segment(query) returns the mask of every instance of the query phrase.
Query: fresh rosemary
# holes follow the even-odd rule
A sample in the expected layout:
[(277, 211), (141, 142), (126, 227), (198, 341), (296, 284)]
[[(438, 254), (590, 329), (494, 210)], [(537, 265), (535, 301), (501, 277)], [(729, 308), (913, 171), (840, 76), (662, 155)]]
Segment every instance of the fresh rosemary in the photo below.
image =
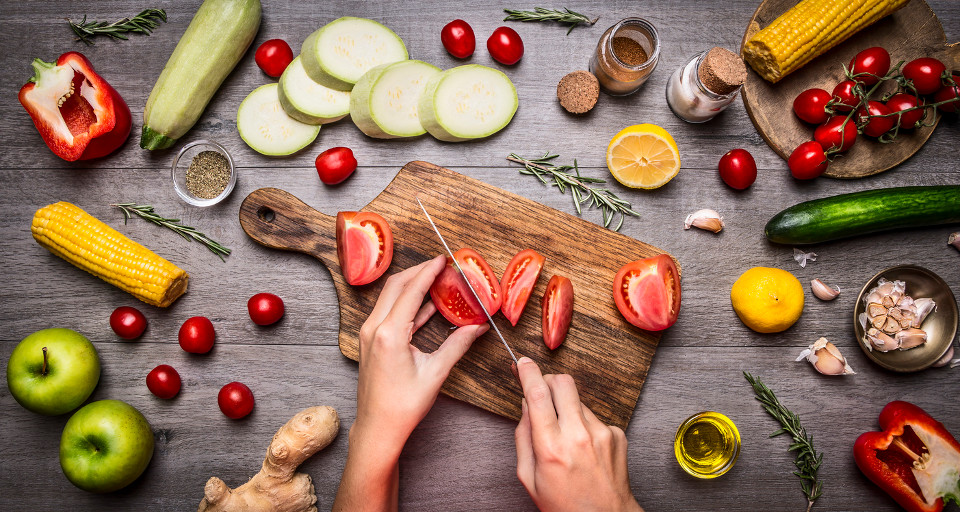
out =
[(577, 26), (580, 24), (592, 25), (598, 21), (599, 17), (592, 19), (585, 15), (566, 8), (562, 10), (537, 7), (532, 10), (503, 9), (507, 16), (503, 21), (513, 21), (513, 20), (526, 22), (535, 21), (553, 21), (565, 24), (570, 24), (567, 35)]
[(524, 169), (518, 172), (525, 175), (534, 175), (543, 183), (557, 187), (563, 194), (568, 186), (571, 190), (575, 207), (578, 215), (582, 213), (581, 205), (586, 202), (590, 202), (593, 206), (601, 209), (604, 227), (609, 227), (614, 217), (619, 214), (620, 219), (613, 231), (619, 231), (626, 215), (639, 216), (639, 213), (631, 209), (630, 203), (620, 198), (607, 189), (591, 187), (586, 183), (605, 183), (605, 179), (585, 177), (581, 176), (575, 159), (573, 166), (565, 165), (554, 165), (552, 160), (559, 157), (548, 152), (538, 159), (525, 159), (512, 152), (506, 160), (524, 165)]
[(132, 18), (124, 18), (113, 22), (95, 21), (88, 22), (85, 14), (82, 21), (76, 23), (68, 19), (67, 20), (74, 33), (77, 35), (78, 39), (89, 45), (93, 44), (91, 38), (101, 34), (115, 39), (128, 40), (126, 33), (136, 33), (148, 35), (162, 22), (168, 21), (164, 9), (146, 9)]
[(206, 246), (209, 250), (215, 254), (223, 261), (225, 261), (223, 257), (230, 254), (231, 250), (192, 227), (186, 226), (180, 223), (180, 219), (165, 218), (155, 213), (153, 206), (147, 205), (138, 205), (134, 203), (121, 203), (110, 205), (117, 208), (123, 212), (126, 223), (132, 215), (138, 216), (152, 223), (172, 230), (188, 241), (197, 241)]
[(808, 500), (807, 512), (810, 511), (816, 499), (822, 495), (822, 482), (818, 480), (817, 473), (823, 458), (823, 453), (817, 453), (814, 447), (812, 435), (807, 434), (800, 422), (799, 417), (781, 404), (773, 392), (759, 378), (743, 371), (744, 378), (752, 385), (757, 401), (760, 401), (765, 411), (779, 422), (782, 427), (770, 435), (771, 438), (788, 432), (792, 436), (793, 441), (788, 450), (797, 452), (795, 463), (798, 470), (793, 473), (801, 479), (801, 487)]

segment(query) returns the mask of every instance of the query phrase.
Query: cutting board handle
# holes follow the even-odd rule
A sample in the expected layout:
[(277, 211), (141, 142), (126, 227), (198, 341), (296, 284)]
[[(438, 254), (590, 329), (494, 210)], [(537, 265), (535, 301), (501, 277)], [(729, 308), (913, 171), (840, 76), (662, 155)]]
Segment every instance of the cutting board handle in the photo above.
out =
[(275, 188), (260, 188), (250, 193), (242, 202), (239, 215), (240, 223), (246, 234), (260, 244), (271, 248), (305, 253), (313, 256), (320, 260), (332, 271), (338, 264), (336, 253), (336, 218), (313, 209), (295, 196), (283, 190)]

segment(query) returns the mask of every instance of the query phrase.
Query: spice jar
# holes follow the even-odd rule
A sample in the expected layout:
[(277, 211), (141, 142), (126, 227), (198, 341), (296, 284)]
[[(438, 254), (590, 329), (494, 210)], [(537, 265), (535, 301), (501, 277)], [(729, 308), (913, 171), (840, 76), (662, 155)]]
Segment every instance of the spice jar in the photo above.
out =
[(667, 102), (674, 114), (685, 121), (692, 123), (700, 123), (708, 121), (725, 109), (736, 97), (746, 78), (746, 69), (741, 58), (732, 52), (723, 48), (716, 47), (706, 51), (699, 53), (673, 73), (667, 84), (666, 91)]
[(655, 27), (649, 22), (641, 18), (626, 18), (606, 30), (599, 40), (595, 53), (590, 62), (589, 69), (597, 78), (602, 89), (609, 94), (617, 96), (630, 94), (636, 91), (647, 79), (657, 65), (659, 57), (659, 36)]

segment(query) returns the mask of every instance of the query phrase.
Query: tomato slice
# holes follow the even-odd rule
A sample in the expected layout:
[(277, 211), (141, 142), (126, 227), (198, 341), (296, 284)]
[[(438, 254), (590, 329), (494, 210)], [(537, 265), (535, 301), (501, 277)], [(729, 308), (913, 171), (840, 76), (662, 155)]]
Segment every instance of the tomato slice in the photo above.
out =
[(572, 317), (574, 297), (572, 282), (566, 277), (555, 275), (549, 281), (542, 300), (542, 331), (544, 343), (552, 350), (560, 346), (564, 341), (568, 333)]
[(337, 254), (343, 276), (350, 285), (364, 285), (374, 281), (384, 274), (391, 264), (393, 253), (393, 236), (388, 222), (380, 215), (370, 212), (338, 212), (336, 226)]
[(657, 256), (628, 263), (616, 274), (613, 285), (613, 296), (618, 309), (628, 322), (642, 329), (658, 331), (668, 328), (676, 322), (680, 308), (681, 298), (680, 278), (676, 265), (671, 257), (663, 254)]
[[(430, 295), (439, 312), (452, 323), (457, 326), (461, 326), (486, 323), (487, 318), (478, 302), (453, 264), (452, 260), (448, 258), (447, 266), (439, 275), (430, 288)], [(491, 268), (479, 253), (469, 248), (462, 248), (454, 253), (454, 257), (463, 270), (465, 275), (489, 313), (493, 315), (501, 308), (502, 296), (500, 284)]]
[(501, 309), (505, 317), (515, 326), (523, 312), (535, 285), (539, 277), (546, 258), (532, 249), (525, 249), (516, 254), (508, 265), (500, 283), (503, 294), (503, 299)]

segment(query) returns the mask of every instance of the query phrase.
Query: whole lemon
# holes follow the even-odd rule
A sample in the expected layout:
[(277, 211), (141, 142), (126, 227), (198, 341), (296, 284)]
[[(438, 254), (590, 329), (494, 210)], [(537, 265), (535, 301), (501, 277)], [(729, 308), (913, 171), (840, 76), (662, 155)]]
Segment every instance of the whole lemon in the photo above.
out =
[(754, 267), (743, 273), (732, 286), (731, 293), (732, 306), (742, 322), (752, 330), (762, 333), (772, 333), (784, 331), (794, 324), (802, 314), (804, 303), (804, 290), (798, 279), (789, 272), (781, 269), (764, 267)]

